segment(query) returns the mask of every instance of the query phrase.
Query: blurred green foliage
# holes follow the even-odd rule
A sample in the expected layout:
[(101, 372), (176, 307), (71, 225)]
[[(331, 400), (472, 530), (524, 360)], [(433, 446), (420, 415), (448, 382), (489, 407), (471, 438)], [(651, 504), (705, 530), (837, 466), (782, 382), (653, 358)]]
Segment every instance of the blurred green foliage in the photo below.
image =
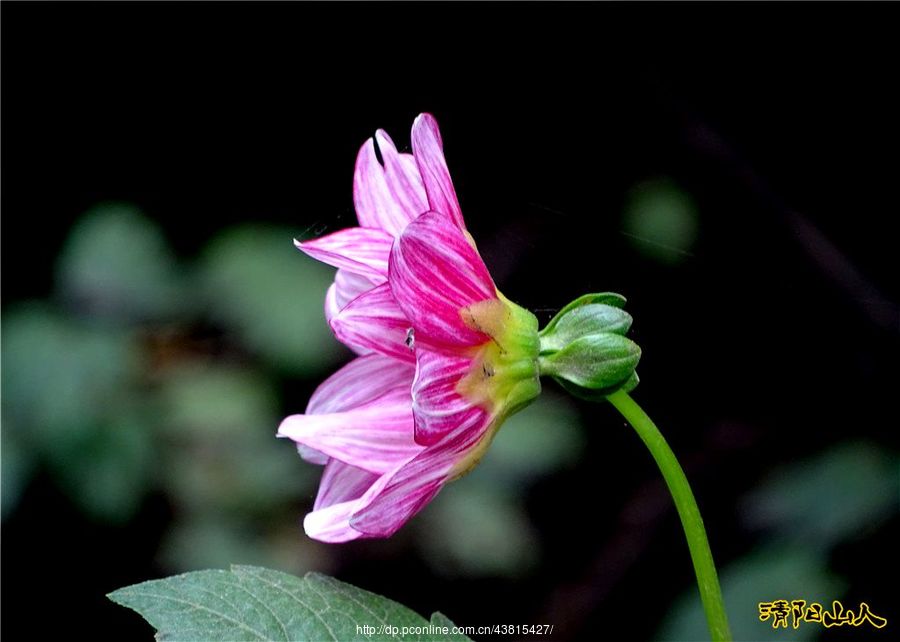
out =
[(103, 318), (122, 323), (141, 320), (168, 318), (192, 302), (179, 275), (178, 264), (160, 229), (134, 206), (121, 203), (110, 203), (98, 206), (86, 214), (74, 227), (57, 261), (57, 283), (60, 294), (81, 312), (95, 319)]
[(699, 233), (699, 215), (692, 197), (670, 178), (660, 178), (637, 184), (628, 195), (625, 205), (623, 219), (624, 232), (637, 250), (647, 257), (666, 264), (673, 265), (681, 262), (690, 255)]
[[(866, 442), (840, 444), (807, 460), (797, 462), (776, 471), (745, 497), (741, 504), (741, 513), (747, 527), (764, 533), (759, 549), (719, 570), (720, 578), (734, 638), (738, 640), (784, 640), (786, 632), (758, 619), (757, 604), (780, 599), (800, 599), (829, 606), (843, 596), (847, 583), (829, 568), (829, 553), (838, 544), (859, 536), (900, 510), (900, 478), (897, 458)], [(685, 592), (674, 605), (656, 637), (665, 640), (701, 639), (705, 634), (706, 625), (696, 590), (692, 587)], [(817, 624), (801, 624), (797, 630), (790, 629), (790, 639), (807, 640), (817, 638), (822, 629)]]
[[(137, 391), (139, 359), (127, 335), (120, 330), (100, 329), (58, 314), (42, 304), (27, 304), (10, 310), (4, 317), (3, 347), (3, 407), (4, 441), (16, 445), (11, 453), (4, 451), (4, 469), (18, 447), (17, 459), (21, 462), (26, 455), (45, 466), (72, 500), (93, 516), (116, 521), (128, 520), (139, 505), (151, 470), (150, 434)], [(11, 490), (23, 490), (23, 478), (5, 490), (4, 510), (8, 511), (17, 501)], [(33, 469), (23, 463), (13, 463), (13, 470)]]
[(540, 559), (539, 539), (525, 509), (524, 501), (529, 487), (542, 477), (576, 462), (584, 445), (581, 423), (572, 401), (546, 389), (537, 401), (507, 420), (496, 436), (488, 453), (471, 473), (440, 494), (417, 521), (420, 545), (427, 561), (437, 573), (450, 576), (466, 575), (519, 576), (531, 569)]
[(221, 234), (206, 251), (201, 262), (196, 292), (205, 299), (214, 318), (226, 327), (233, 328), (248, 347), (256, 351), (268, 362), (290, 371), (309, 374), (329, 370), (345, 352), (333, 338), (325, 320), (323, 310), (325, 294), (333, 278), (333, 269), (299, 254), (291, 241), (291, 230), (257, 225), (240, 227)]
[[(111, 204), (93, 209), (74, 229), (59, 258), (55, 296), (48, 300), (17, 303), (4, 309), (2, 343), (2, 507), (6, 519), (35, 474), (44, 473), (90, 518), (118, 523), (131, 519), (149, 493), (164, 494), (175, 516), (159, 552), (160, 563), (174, 571), (248, 563), (293, 570), (329, 569), (336, 549), (305, 538), (299, 523), (315, 497), (320, 468), (300, 461), (291, 443), (274, 439), (282, 414), (299, 411), (307, 400), (281, 398), (285, 382), (303, 380), (310, 388), (350, 355), (331, 337), (321, 308), (333, 271), (298, 253), (291, 245), (292, 231), (257, 224), (221, 231), (194, 263), (177, 261), (158, 227), (132, 206)], [(754, 552), (721, 570), (723, 587), (737, 638), (769, 639), (772, 630), (746, 605), (782, 597), (838, 599), (845, 583), (827, 567), (832, 547), (890, 516), (898, 508), (898, 460), (870, 444), (846, 444), (777, 472), (748, 494), (740, 506), (747, 527), (760, 533), (760, 544)], [(546, 389), (538, 401), (506, 421), (479, 467), (446, 490), (407, 528), (425, 561), (443, 576), (521, 577), (541, 560), (541, 544), (524, 504), (530, 490), (545, 477), (576, 464), (585, 443), (581, 420), (573, 401)], [(626, 226), (639, 247), (670, 263), (686, 256), (696, 239), (696, 207), (671, 181), (658, 181), (635, 188), (626, 215)], [(705, 624), (692, 586), (672, 609), (659, 634), (662, 639), (696, 639), (705, 636)]]
[[(304, 379), (310, 387), (351, 355), (333, 338), (324, 320), (323, 301), (334, 271), (298, 253), (291, 242), (292, 230), (263, 225), (246, 225), (219, 232), (194, 262), (178, 261), (159, 228), (132, 205), (111, 203), (93, 208), (73, 229), (58, 259), (54, 297), (48, 300), (21, 303), (3, 310), (3, 511), (8, 516), (33, 475), (43, 470), (90, 518), (118, 524), (131, 519), (149, 493), (164, 493), (174, 517), (161, 545), (158, 561), (173, 571), (245, 563), (295, 570), (329, 569), (334, 549), (304, 537), (300, 521), (312, 504), (321, 469), (300, 460), (292, 443), (274, 438), (282, 414), (301, 410), (307, 399), (281, 399), (283, 383)], [(416, 542), (437, 572), (449, 575), (519, 576), (539, 561), (540, 545), (523, 503), (529, 488), (543, 477), (577, 461), (583, 442), (579, 418), (571, 401), (551, 392), (507, 421), (479, 468), (439, 497), (411, 527)]]
[[(167, 494), (176, 518), (159, 556), (176, 570), (212, 563), (254, 562), (290, 568), (323, 566), (285, 549), (287, 534), (301, 540), (299, 502), (314, 495), (317, 471), (301, 462), (290, 444), (274, 439), (282, 410), (275, 371), (288, 371), (310, 378), (322, 376), (343, 353), (323, 321), (322, 305), (331, 272), (295, 251), (291, 231), (259, 226), (227, 230), (216, 238), (197, 266), (178, 262), (159, 228), (132, 205), (111, 203), (91, 209), (74, 227), (58, 258), (54, 296), (51, 300), (26, 302), (3, 309), (3, 512), (8, 517), (32, 476), (43, 470), (89, 517), (118, 524), (132, 518), (150, 492)], [(196, 329), (210, 327), (225, 339), (208, 341), (209, 329), (196, 339)]]
[[(832, 601), (841, 597), (847, 585), (828, 568), (827, 560), (819, 553), (798, 542), (794, 544), (773, 544), (754, 552), (726, 567), (720, 574), (720, 582), (734, 640), (809, 640), (817, 638), (822, 629), (818, 624), (801, 623), (796, 630), (773, 629), (771, 621), (763, 622), (759, 620), (758, 603), (783, 599), (790, 600), (798, 599), (830, 606)], [(696, 587), (682, 595), (675, 603), (655, 639), (677, 641), (706, 639), (708, 632)]]
[(747, 526), (806, 543), (807, 547), (827, 549), (876, 525), (900, 508), (900, 465), (897, 458), (873, 444), (862, 442), (839, 444), (819, 456), (775, 472), (746, 497), (742, 505), (742, 514)]

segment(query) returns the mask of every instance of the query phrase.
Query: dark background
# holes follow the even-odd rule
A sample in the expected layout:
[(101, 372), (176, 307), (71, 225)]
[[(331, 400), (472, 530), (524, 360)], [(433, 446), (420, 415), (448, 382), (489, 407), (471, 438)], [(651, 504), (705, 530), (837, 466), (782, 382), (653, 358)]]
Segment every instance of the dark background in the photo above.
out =
[[(585, 291), (614, 290), (626, 294), (643, 354), (636, 397), (660, 425), (691, 477), (720, 567), (742, 559), (769, 535), (747, 524), (741, 499), (776, 470), (853, 440), (895, 457), (898, 327), (896, 251), (898, 121), (896, 17), (890, 5), (625, 5), (101, 4), (2, 3), (3, 305), (52, 295), (55, 258), (75, 221), (97, 202), (133, 202), (161, 226), (180, 258), (195, 256), (218, 229), (257, 219), (297, 229), (352, 226), (351, 166), (359, 145), (381, 126), (404, 148), (414, 115), (430, 110), (441, 124), (447, 158), (470, 230), (504, 294), (548, 319), (553, 310)], [(588, 439), (579, 463), (529, 488), (525, 502), (545, 552), (536, 568), (521, 577), (438, 579), (408, 548), (359, 543), (341, 547), (334, 575), (427, 612), (439, 609), (460, 624), (554, 623), (556, 639), (651, 638), (678, 594), (690, 590), (691, 568), (680, 530), (649, 456), (609, 407), (579, 404)], [(167, 573), (154, 559), (172, 510), (163, 494), (150, 494), (134, 520), (113, 527), (89, 519), (73, 508), (46, 476), (37, 475), (3, 525), (3, 633), (19, 640), (36, 625), (50, 638), (84, 631), (96, 639), (151, 639), (141, 619), (101, 597), (111, 589)], [(898, 620), (895, 552), (899, 525), (896, 476), (889, 515), (828, 549), (827, 566), (846, 581), (845, 605), (866, 601), (890, 622), (887, 631), (829, 629), (823, 639), (887, 638)], [(675, 257), (656, 261), (622, 224), (634, 187), (662, 178), (692, 199), (699, 224), (696, 239)], [(284, 414), (300, 410), (313, 383), (282, 378)], [(815, 501), (827, 507), (832, 500), (825, 484)]]

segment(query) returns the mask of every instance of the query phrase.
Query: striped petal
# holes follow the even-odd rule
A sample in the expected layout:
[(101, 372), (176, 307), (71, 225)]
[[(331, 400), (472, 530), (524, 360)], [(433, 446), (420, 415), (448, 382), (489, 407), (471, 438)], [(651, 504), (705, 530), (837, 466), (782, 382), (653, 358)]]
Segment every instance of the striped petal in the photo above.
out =
[[(385, 177), (388, 189), (396, 204), (404, 213), (404, 226), (429, 209), (426, 191), (415, 160), (412, 154), (400, 154), (392, 140), (384, 130), (379, 129), (376, 133), (376, 141), (383, 160)], [(396, 230), (395, 235), (399, 235), (403, 228)]]
[(326, 318), (329, 322), (351, 301), (363, 293), (375, 287), (375, 283), (368, 278), (345, 269), (340, 269), (336, 271), (334, 283), (329, 288), (326, 294), (325, 311)]
[(415, 361), (414, 353), (406, 341), (410, 323), (394, 299), (389, 285), (385, 283), (364, 293), (345, 306), (341, 312), (331, 320), (331, 326), (338, 339), (347, 345), (356, 346), (411, 363)]
[(460, 380), (468, 374), (473, 364), (470, 357), (450, 356), (420, 348), (417, 352), (417, 369), (412, 388), (415, 439), (417, 443), (427, 446), (433, 445), (445, 435), (466, 422), (473, 404), (456, 391)]
[(404, 389), (408, 392), (411, 388), (415, 370), (412, 365), (377, 354), (373, 354), (354, 359), (332, 375), (317, 388), (311, 397), (306, 409), (307, 414), (339, 413), (362, 406), (396, 389)]
[(388, 392), (376, 399), (352, 410), (323, 414), (310, 414), (292, 415), (283, 420), (278, 430), (278, 436), (289, 438), (330, 457), (371, 472), (380, 474), (391, 470), (400, 462), (414, 455), (422, 449), (413, 439), (413, 423), (408, 389), (397, 389)]
[(426, 449), (399, 468), (375, 495), (370, 501), (362, 502), (350, 520), (351, 527), (371, 537), (389, 537), (434, 497), (446, 481), (456, 476), (458, 467), (477, 446), (490, 426), (491, 418), (487, 412), (478, 408), (472, 408), (461, 425), (437, 445)]
[(358, 227), (344, 229), (322, 237), (303, 242), (295, 240), (295, 246), (308, 255), (324, 263), (370, 278), (376, 283), (382, 283), (386, 280), (390, 249), (393, 242), (393, 236), (382, 230)]
[(465, 225), (460, 207), (444, 156), (441, 135), (436, 121), (432, 115), (425, 113), (418, 116), (414, 122), (411, 136), (413, 152), (427, 195), (429, 209), (445, 213), (459, 227), (464, 229)]
[(331, 460), (326, 466), (323, 472), (314, 506), (314, 510), (320, 509), (340, 503), (358, 499), (378, 480), (379, 475), (337, 460)]
[(409, 225), (394, 245), (390, 256), (389, 283), (395, 299), (415, 330), (417, 343), (423, 341), (430, 346), (464, 347), (482, 344), (489, 338), (486, 334), (466, 324), (461, 315), (462, 309), (474, 303), (496, 298), (496, 289), (484, 263), (461, 229), (440, 212), (427, 212)]
[[(354, 176), (354, 202), (360, 226), (382, 229), (394, 236), (398, 235), (409, 222), (428, 209), (424, 186), (416, 164), (402, 159), (388, 135), (380, 129), (374, 139), (369, 139), (361, 148), (358, 154)], [(384, 164), (379, 163), (375, 149), (376, 139)]]
[[(320, 541), (336, 543), (367, 537), (364, 533), (352, 527), (350, 521), (354, 514), (370, 504), (378, 495), (391, 478), (391, 473), (378, 476), (340, 462), (332, 461), (323, 476), (314, 510), (304, 517), (304, 529), (309, 536)], [(407, 462), (402, 462), (397, 468), (401, 467)]]
[(359, 539), (363, 534), (350, 526), (350, 518), (359, 503), (356, 499), (343, 502), (317, 509), (307, 514), (303, 521), (304, 530), (309, 537), (327, 543), (338, 543)]

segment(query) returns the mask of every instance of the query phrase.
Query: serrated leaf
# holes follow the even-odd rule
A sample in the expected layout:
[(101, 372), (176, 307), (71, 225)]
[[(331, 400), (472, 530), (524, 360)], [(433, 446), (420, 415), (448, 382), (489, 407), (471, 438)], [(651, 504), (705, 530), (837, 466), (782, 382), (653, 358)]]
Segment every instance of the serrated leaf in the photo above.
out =
[[(320, 574), (310, 573), (302, 578), (263, 568), (248, 566), (233, 566), (230, 571), (218, 570), (197, 571), (160, 580), (153, 580), (114, 591), (108, 595), (111, 600), (136, 611), (158, 630), (157, 639), (170, 641), (297, 640), (331, 641), (388, 640), (430, 642), (463, 642), (469, 638), (457, 635), (422, 633), (421, 627), (430, 627), (429, 622), (408, 608), (388, 599)], [(453, 623), (436, 613), (431, 622), (432, 627), (451, 627)]]

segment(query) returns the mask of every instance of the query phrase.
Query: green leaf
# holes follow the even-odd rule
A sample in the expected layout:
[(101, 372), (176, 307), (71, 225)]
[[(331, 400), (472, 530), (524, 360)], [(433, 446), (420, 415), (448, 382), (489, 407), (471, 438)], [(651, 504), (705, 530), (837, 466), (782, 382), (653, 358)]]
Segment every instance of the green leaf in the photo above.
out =
[(335, 340), (324, 318), (323, 304), (326, 292), (333, 279), (334, 270), (303, 255), (292, 244), (292, 230), (261, 226), (244, 226), (226, 232), (212, 243), (204, 257), (201, 267), (199, 291), (203, 292), (212, 313), (217, 320), (235, 330), (245, 344), (273, 364), (286, 370), (310, 373), (330, 369), (342, 355), (340, 344)]
[(57, 285), (64, 298), (93, 315), (124, 321), (153, 319), (170, 316), (186, 301), (176, 273), (176, 261), (160, 229), (134, 206), (120, 203), (111, 203), (98, 206), (86, 214), (74, 227), (57, 262)]
[(604, 304), (592, 303), (573, 309), (562, 315), (552, 330), (541, 333), (540, 349), (542, 354), (560, 350), (572, 342), (582, 337), (594, 334), (609, 333), (624, 335), (632, 325), (632, 316), (620, 308)]
[[(429, 627), (429, 622), (409, 609), (393, 601), (323, 575), (311, 573), (302, 578), (263, 568), (248, 566), (233, 566), (230, 571), (204, 570), (147, 582), (120, 589), (108, 595), (112, 601), (137, 611), (158, 631), (157, 639), (174, 641), (221, 640), (312, 640), (319, 641), (392, 640), (465, 642), (465, 636), (404, 631), (404, 627)], [(434, 614), (431, 624), (435, 627), (452, 627), (452, 623), (440, 614)]]
[(618, 334), (603, 333), (582, 337), (572, 342), (557, 352), (541, 356), (540, 361), (541, 374), (555, 377), (585, 388), (600, 390), (620, 385), (629, 380), (640, 359), (641, 352), (639, 347), (629, 339)]
[(625, 297), (619, 294), (610, 292), (596, 293), (582, 295), (565, 306), (554, 316), (540, 333), (541, 335), (552, 332), (561, 318), (569, 312), (579, 307), (592, 304), (603, 304), (619, 308), (624, 308), (626, 301)]

